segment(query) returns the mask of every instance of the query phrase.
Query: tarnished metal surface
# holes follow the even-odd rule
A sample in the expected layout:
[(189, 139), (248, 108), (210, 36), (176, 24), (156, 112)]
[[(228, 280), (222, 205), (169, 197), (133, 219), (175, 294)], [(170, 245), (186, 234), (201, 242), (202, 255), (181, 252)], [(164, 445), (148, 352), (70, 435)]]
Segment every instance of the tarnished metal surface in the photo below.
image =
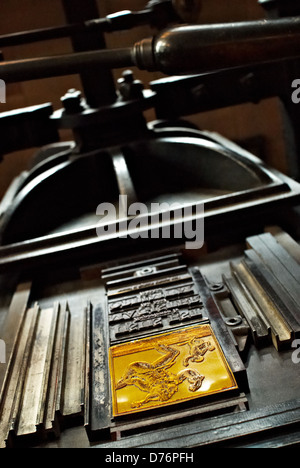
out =
[(285, 232), (277, 226), (267, 227), (267, 232), (269, 232), (275, 237), (278, 242), (294, 259), (299, 265), (300, 263), (300, 248), (298, 243), (286, 232)]
[(135, 60), (137, 65), (148, 70), (158, 70), (168, 75), (192, 74), (243, 66), (280, 59), (285, 59), (299, 56), (299, 27), (300, 21), (298, 17), (293, 17), (288, 19), (274, 20), (266, 20), (238, 23), (229, 23), (204, 26), (185, 26), (165, 31), (153, 39), (146, 39), (135, 45)]
[(7, 83), (78, 73), (89, 68), (99, 66), (107, 70), (134, 66), (151, 71), (156, 70), (171, 75), (200, 73), (210, 71), (237, 67), (300, 56), (299, 46), (300, 22), (298, 16), (286, 19), (271, 20), (237, 23), (229, 23), (205, 26), (185, 26), (165, 31), (153, 39), (145, 39), (129, 48), (110, 50), (82, 52), (64, 56), (44, 57), (37, 59), (0, 63), (0, 74)]
[(29, 302), (32, 286), (32, 282), (25, 283), (20, 283), (17, 287), (12, 299), (11, 303), (4, 322), (0, 332), (0, 338), (5, 342), (6, 348), (6, 366), (1, 366), (0, 379), (0, 390), (3, 383), (6, 369), (9, 364), (12, 354), (16, 339), (21, 329), (26, 311)]
[(36, 79), (80, 73), (81, 69), (90, 69), (99, 65), (108, 70), (119, 67), (121, 68), (133, 65), (131, 48), (125, 48), (117, 51), (107, 50), (81, 52), (60, 56), (46, 57), (38, 59), (28, 59), (24, 61), (6, 62), (0, 63), (0, 73), (3, 77), (6, 83), (25, 81)]
[(49, 392), (47, 401), (45, 404), (45, 419), (44, 417), (45, 430), (50, 432), (54, 431), (55, 435), (59, 437), (60, 431), (58, 418), (62, 415), (63, 409), (63, 402), (65, 382), (64, 364), (67, 350), (67, 339), (69, 328), (69, 312), (66, 305), (64, 306), (58, 303), (54, 305), (58, 318), (57, 328), (56, 332), (52, 358), (52, 368), (49, 380), (48, 391)]
[(62, 409), (61, 407), (62, 416), (67, 417), (79, 416), (83, 414), (84, 400), (85, 373), (86, 351), (86, 315), (83, 313), (79, 315), (71, 313), (70, 314), (70, 326), (68, 338), (68, 345), (66, 351), (65, 374), (65, 382)]
[(110, 431), (112, 414), (110, 392), (110, 377), (108, 364), (109, 342), (109, 328), (107, 315), (104, 304), (101, 304), (92, 308), (91, 315), (91, 371), (89, 379), (89, 392), (90, 396), (89, 409), (89, 413), (86, 417), (86, 429), (89, 436), (90, 440), (106, 440), (110, 438)]
[(17, 336), (17, 340), (15, 344), (14, 351), (5, 379), (4, 385), (2, 389), (0, 402), (1, 418), (1, 432), (0, 447), (4, 448), (6, 444), (10, 445), (9, 437), (11, 430), (14, 434), (17, 429), (22, 398), (22, 388), (26, 375), (27, 368), (29, 363), (32, 341), (35, 330), (37, 318), (37, 307), (28, 310), (21, 329)]
[[(194, 285), (192, 277), (189, 273), (186, 265), (181, 265), (178, 256), (168, 257), (154, 260), (149, 264), (141, 264), (131, 265), (131, 268), (117, 271), (111, 270), (106, 271), (103, 277), (106, 281), (110, 330), (111, 344), (152, 333), (156, 333), (162, 330), (176, 328), (182, 324), (208, 322), (208, 315), (202, 299)], [(171, 264), (167, 269), (168, 259)]]
[(228, 288), (231, 294), (232, 300), (240, 314), (246, 319), (249, 325), (254, 344), (258, 347), (258, 348), (269, 343), (269, 334), (268, 325), (265, 323), (262, 312), (260, 310), (258, 305), (253, 298), (248, 290), (233, 277), (228, 277), (224, 276), (224, 283)]
[(283, 346), (290, 346), (292, 339), (292, 330), (283, 318), (273, 302), (272, 303), (263, 288), (250, 273), (247, 269), (246, 265), (242, 263), (236, 265), (232, 265), (233, 272), (236, 276), (247, 288), (255, 299), (263, 313), (267, 322), (271, 329), (273, 343), (277, 350)]
[[(277, 241), (270, 233), (259, 235), (247, 239), (247, 246), (252, 248), (245, 251), (243, 261), (238, 263), (231, 263), (232, 277), (223, 274), (224, 283), (230, 292), (232, 301), (241, 315), (248, 322), (255, 345), (258, 347), (267, 345), (270, 332), (275, 348), (279, 349), (290, 346), (299, 335), (300, 329), (300, 310), (297, 295), (298, 289), (297, 284), (300, 278), (300, 273), (299, 265), (293, 255), (299, 251), (299, 247), (287, 234), (281, 233)], [(285, 249), (284, 245), (292, 247), (292, 254)], [(279, 243), (282, 238), (283, 245)]]
[[(0, 398), (0, 413), (1, 417), (0, 432), (0, 446), (23, 446), (29, 438), (33, 444), (52, 434), (58, 438), (66, 420), (71, 418), (78, 422), (76, 418), (80, 416), (82, 421), (85, 402), (85, 390), (89, 358), (86, 354), (88, 349), (87, 344), (88, 322), (86, 315), (82, 312), (81, 321), (76, 321), (69, 330), (70, 313), (66, 304), (55, 303), (52, 309), (41, 309), (38, 302), (34, 308), (26, 310), (15, 341), (13, 351), (7, 370)], [(67, 423), (72, 424), (72, 420)]]
[(55, 329), (57, 317), (52, 308), (48, 310), (39, 311), (36, 315), (38, 320), (36, 327), (36, 331), (27, 370), (22, 393), (22, 401), (18, 416), (18, 422), (15, 431), (18, 437), (35, 434), (41, 424), (43, 424), (45, 407), (45, 401), (48, 389), (49, 374)]
[(293, 298), (286, 290), (279, 281), (266, 267), (260, 259), (256, 252), (250, 251), (245, 251), (246, 258), (245, 263), (248, 269), (263, 287), (265, 291), (275, 304), (281, 315), (292, 330), (293, 332), (293, 338), (299, 337), (300, 327), (300, 316), (299, 305), (294, 302)]

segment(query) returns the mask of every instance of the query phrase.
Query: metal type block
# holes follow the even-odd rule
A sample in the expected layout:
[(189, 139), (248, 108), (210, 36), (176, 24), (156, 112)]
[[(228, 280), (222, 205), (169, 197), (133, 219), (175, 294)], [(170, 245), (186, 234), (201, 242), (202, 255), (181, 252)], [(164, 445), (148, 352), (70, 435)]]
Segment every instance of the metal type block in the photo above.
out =
[(90, 406), (89, 413), (85, 418), (87, 434), (91, 440), (102, 440), (110, 437), (111, 413), (110, 380), (108, 362), (109, 338), (109, 330), (107, 313), (105, 309), (102, 305), (92, 306), (91, 317), (91, 369), (89, 381)]
[(261, 260), (254, 250), (244, 252), (246, 256), (245, 262), (248, 268), (255, 277), (271, 300), (273, 302), (283, 318), (292, 330), (295, 338), (299, 337), (300, 333), (300, 308), (289, 295), (282, 285)]
[(229, 277), (223, 276), (224, 283), (228, 288), (231, 294), (232, 300), (242, 316), (246, 319), (249, 325), (253, 341), (256, 347), (260, 347), (265, 345), (269, 343), (270, 339), (270, 333), (268, 327), (265, 323), (262, 317), (262, 313), (259, 309), (258, 305), (250, 294), (247, 289), (242, 287), (234, 277)]
[(53, 349), (54, 333), (57, 319), (57, 315), (53, 309), (47, 310), (40, 310), (38, 320), (27, 371), (22, 394), (22, 400), (16, 433), (17, 437), (36, 434), (38, 427), (44, 423), (45, 400), (48, 386), (52, 349)]
[(91, 362), (91, 325), (92, 305), (93, 304), (89, 303), (85, 311), (86, 317), (86, 347), (84, 377), (85, 381), (84, 386), (84, 426), (87, 428), (89, 424), (90, 412), (90, 384)]
[(300, 266), (296, 260), (289, 254), (287, 250), (280, 245), (277, 241), (275, 237), (268, 233), (260, 235), (260, 238), (267, 247), (273, 253), (283, 266), (293, 277), (297, 281), (300, 287)]
[(296, 260), (299, 265), (300, 263), (300, 246), (287, 232), (283, 231), (280, 227), (277, 226), (267, 227), (266, 231), (271, 233), (275, 238), (280, 245)]
[[(30, 296), (31, 292), (32, 284), (33, 283), (30, 282), (26, 283), (20, 283), (17, 287), (12, 299), (3, 327), (0, 333), (0, 338), (5, 342), (6, 346), (6, 365), (1, 366), (0, 379), (0, 389), (4, 378), (5, 374), (11, 355), (14, 346), (15, 340), (18, 335), (20, 327), (23, 322)], [(4, 372), (2, 374), (2, 368)]]
[(139, 335), (143, 335), (146, 331), (153, 332), (156, 328), (170, 329), (181, 324), (188, 323), (198, 323), (207, 321), (207, 315), (201, 297), (196, 293), (193, 284), (185, 286), (180, 286), (176, 288), (166, 289), (161, 288), (138, 293), (136, 296), (126, 297), (122, 300), (108, 303), (109, 313), (110, 333), (111, 341), (115, 342), (133, 335), (135, 338)]
[[(186, 265), (178, 265), (179, 258), (175, 256), (170, 260), (177, 265), (167, 269), (163, 268), (165, 262), (158, 264), (155, 258), (152, 264), (147, 261), (146, 265), (141, 262), (131, 267), (131, 276), (106, 283), (108, 294), (108, 305), (111, 343), (115, 343), (126, 340), (130, 336), (134, 338), (141, 337), (147, 334), (155, 332), (159, 329), (168, 330), (185, 323), (197, 323), (207, 321), (207, 317), (202, 300), (196, 290), (191, 278), (188, 284), (183, 283), (176, 286), (168, 286), (175, 278), (177, 283), (178, 276), (172, 276), (180, 271), (189, 273)], [(121, 298), (115, 299), (110, 296), (111, 288), (115, 288), (116, 284), (127, 285), (127, 295), (124, 291)], [(145, 283), (141, 283), (141, 277), (137, 273), (145, 271), (145, 277), (150, 276), (152, 280), (149, 284), (149, 290), (142, 291)], [(122, 270), (118, 268), (118, 275), (129, 270), (125, 264)], [(112, 275), (106, 272), (105, 279), (111, 279)], [(167, 278), (163, 278), (163, 283), (156, 287), (162, 276)], [(132, 290), (132, 286), (136, 289), (136, 293)], [(162, 271), (158, 268), (162, 265)]]
[(60, 421), (63, 404), (63, 394), (65, 374), (64, 373), (65, 369), (66, 349), (69, 327), (69, 321), (70, 315), (66, 303), (63, 307), (60, 303), (55, 304), (55, 309), (58, 316), (58, 319), (53, 349), (51, 369), (49, 381), (47, 401), (45, 411), (45, 419), (44, 423), (46, 431), (53, 432), (58, 437), (60, 433)]
[(110, 349), (110, 363), (113, 404), (113, 413), (115, 417), (126, 415), (190, 401), (190, 400), (224, 392), (238, 389), (234, 376), (227, 362), (220, 346), (209, 325), (201, 325), (147, 338), (140, 340), (115, 346)]
[(248, 290), (258, 304), (265, 318), (271, 329), (272, 340), (275, 347), (278, 350), (291, 344), (292, 334), (290, 327), (286, 323), (278, 310), (269, 298), (263, 288), (247, 268), (245, 264), (241, 263), (239, 264), (231, 264), (231, 266), (233, 273), (238, 279)]
[(127, 265), (127, 269), (122, 268), (122, 269), (119, 268), (102, 271), (102, 278), (106, 280), (126, 278), (131, 276), (136, 277), (136, 276), (143, 277), (147, 275), (163, 269), (172, 268), (180, 266), (180, 264), (177, 255), (170, 256), (172, 258), (164, 257), (160, 259), (154, 259), (150, 261), (138, 262), (135, 264)]
[(132, 276), (107, 282), (107, 289), (125, 288), (128, 284), (132, 285), (141, 282), (141, 276), (145, 277), (145, 281), (146, 280), (154, 278), (156, 279), (178, 275), (181, 275), (187, 273), (187, 267), (182, 265), (174, 267), (161, 270), (156, 269), (156, 267), (147, 267), (147, 272), (143, 275), (137, 274), (144, 269), (136, 270), (136, 275), (132, 277)]
[(108, 292), (108, 298), (115, 297), (119, 297), (128, 294), (133, 294), (137, 292), (137, 291), (146, 290), (157, 288), (166, 287), (171, 285), (182, 284), (191, 282), (191, 277), (189, 273), (185, 274), (172, 276), (165, 278), (157, 279), (150, 281), (144, 281), (137, 284), (132, 285), (128, 285), (127, 287), (119, 289), (110, 289)]
[(19, 414), (22, 401), (23, 387), (30, 358), (31, 350), (37, 323), (39, 308), (37, 304), (34, 309), (28, 309), (18, 332), (4, 382), (0, 397), (0, 413), (1, 417), (0, 432), (0, 448), (4, 448), (11, 445), (12, 440), (11, 436), (15, 434), (19, 421)]
[[(295, 263), (295, 267), (292, 274), (286, 265), (286, 263), (283, 259), (281, 247), (275, 249), (281, 260), (276, 256), (274, 250), (273, 252), (274, 244), (271, 249), (263, 240), (265, 238), (261, 236), (256, 236), (247, 239), (247, 245), (257, 253), (261, 257), (263, 261), (277, 279), (283, 286), (298, 305), (300, 302), (300, 266)], [(267, 234), (265, 239), (271, 240)]]
[[(110, 301), (109, 306), (109, 311), (111, 314), (123, 312), (141, 306), (150, 302), (157, 301), (155, 302), (163, 301), (169, 309), (178, 306), (194, 304), (195, 306), (202, 305), (199, 295), (196, 294), (192, 283), (187, 285), (181, 286), (166, 289), (160, 288), (138, 293), (134, 296), (128, 296), (122, 299), (115, 301)], [(184, 298), (189, 297), (188, 301)]]
[(70, 417), (68, 418), (83, 417), (85, 380), (86, 343), (86, 314), (72, 315), (72, 311), (70, 311), (70, 324), (66, 354), (65, 373), (65, 383), (63, 393), (63, 405), (61, 410), (63, 418)]
[(135, 272), (140, 269), (145, 268), (150, 264), (151, 266), (165, 263), (172, 262), (172, 265), (178, 266), (181, 256), (177, 254), (168, 254), (170, 255), (165, 255), (154, 258), (150, 258), (141, 260), (131, 263), (127, 263), (126, 266), (124, 264), (109, 268), (103, 269), (102, 272), (102, 278), (107, 279), (111, 276), (122, 274), (124, 271), (131, 271)]
[(85, 354), (90, 349), (86, 346), (89, 334), (89, 324), (88, 317), (84, 315), (81, 321), (75, 324), (71, 330), (69, 329), (70, 315), (67, 304), (63, 305), (56, 303), (52, 309), (41, 310), (37, 303), (33, 309), (27, 310), (20, 325), (1, 394), (0, 405), (1, 424), (0, 429), (0, 446), (9, 445), (22, 446), (29, 437), (36, 442), (43, 439), (50, 433), (59, 438), (61, 428), (65, 426), (66, 418), (82, 415), (85, 382), (88, 370), (89, 357)]

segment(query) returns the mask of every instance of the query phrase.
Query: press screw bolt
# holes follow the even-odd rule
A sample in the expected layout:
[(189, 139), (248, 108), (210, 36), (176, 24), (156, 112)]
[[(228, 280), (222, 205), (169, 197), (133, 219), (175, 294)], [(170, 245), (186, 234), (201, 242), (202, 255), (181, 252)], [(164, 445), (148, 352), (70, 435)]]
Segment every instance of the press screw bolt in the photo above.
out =
[(144, 87), (143, 83), (139, 80), (135, 80), (132, 70), (127, 70), (122, 73), (122, 77), (118, 81), (119, 90), (120, 94), (125, 101), (139, 99), (143, 99), (143, 93)]
[(222, 285), (224, 284), (220, 284), (216, 283), (217, 284), (213, 284), (209, 286), (210, 290), (215, 292), (220, 291), (222, 290), (224, 286)]
[(83, 110), (82, 101), (82, 96), (81, 92), (75, 89), (70, 89), (61, 99), (61, 101), (63, 105), (66, 112), (66, 113), (71, 114), (79, 113)]

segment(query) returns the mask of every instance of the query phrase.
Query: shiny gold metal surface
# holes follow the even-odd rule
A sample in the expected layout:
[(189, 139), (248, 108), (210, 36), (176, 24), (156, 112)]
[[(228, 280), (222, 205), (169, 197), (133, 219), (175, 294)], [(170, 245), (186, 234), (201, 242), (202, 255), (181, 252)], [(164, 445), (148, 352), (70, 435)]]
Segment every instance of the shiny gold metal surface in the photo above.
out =
[(115, 346), (110, 349), (110, 364), (113, 400), (113, 413), (115, 417), (172, 405), (238, 388), (235, 380), (219, 344), (209, 325), (202, 325), (178, 330), (172, 333), (163, 334), (144, 339)]

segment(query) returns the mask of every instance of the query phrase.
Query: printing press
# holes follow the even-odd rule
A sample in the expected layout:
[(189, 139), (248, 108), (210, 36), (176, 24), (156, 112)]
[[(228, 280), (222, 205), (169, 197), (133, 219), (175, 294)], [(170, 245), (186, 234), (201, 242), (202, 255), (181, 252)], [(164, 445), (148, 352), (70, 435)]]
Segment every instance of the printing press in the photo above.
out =
[[(50, 27), (37, 28), (0, 34), (0, 166), (23, 150), (30, 153), (29, 165), (12, 179), (0, 203), (0, 448), (40, 447), (44, 448), (93, 447), (105, 449), (157, 449), (298, 447), (300, 442), (300, 368), (300, 106), (300, 1), (252, 0), (263, 14), (259, 20), (204, 22), (205, 0), (127, 0), (125, 10), (102, 15), (103, 0), (58, 0), (66, 23)], [(282, 125), (286, 170), (282, 171), (265, 161), (262, 138), (235, 141), (213, 129), (196, 125), (197, 116), (252, 103), (259, 114), (259, 103), (277, 99)], [(43, 103), (28, 100), (28, 106), (7, 108), (14, 89), (24, 83), (38, 84), (50, 83)], [(44, 54), (16, 56), (27, 43), (36, 48), (45, 43)], [(67, 86), (63, 95), (53, 95), (51, 84), (63, 77)], [(124, 34), (138, 30), (140, 38), (127, 46)], [(60, 53), (59, 41), (70, 40), (70, 53)], [(111, 46), (115, 37), (120, 37), (117, 47)], [(78, 87), (68, 86), (76, 76)], [(276, 145), (282, 136), (273, 134)]]

